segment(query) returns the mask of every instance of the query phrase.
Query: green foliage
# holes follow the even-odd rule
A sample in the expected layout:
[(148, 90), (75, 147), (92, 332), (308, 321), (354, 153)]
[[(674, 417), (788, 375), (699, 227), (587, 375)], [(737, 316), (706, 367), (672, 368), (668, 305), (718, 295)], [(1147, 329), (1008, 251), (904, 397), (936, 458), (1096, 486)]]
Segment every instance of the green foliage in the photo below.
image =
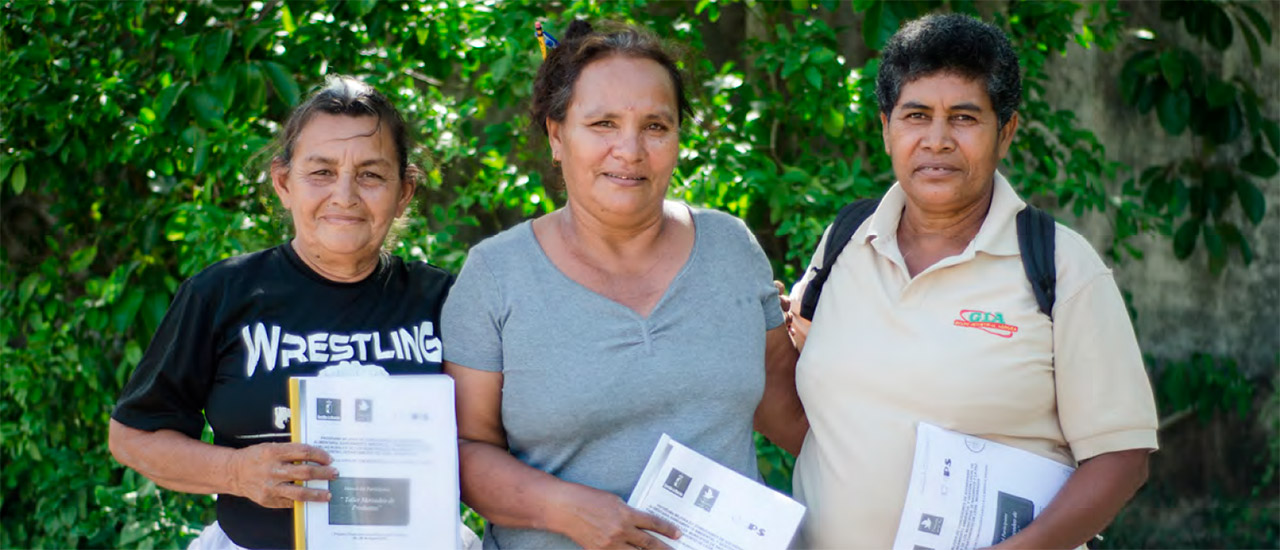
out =
[[(1172, 138), (1188, 131), (1196, 141), (1196, 152), (1185, 158), (1147, 167), (1125, 184), (1125, 189), (1142, 193), (1144, 202), (1163, 223), (1164, 231), (1174, 234), (1173, 249), (1178, 259), (1188, 259), (1200, 243), (1205, 247), (1210, 269), (1217, 274), (1225, 267), (1234, 248), (1246, 266), (1254, 259), (1253, 247), (1241, 227), (1240, 218), (1256, 226), (1264, 216), (1267, 203), (1257, 181), (1274, 178), (1280, 169), (1275, 157), (1280, 156), (1280, 126), (1248, 78), (1224, 79), (1221, 69), (1211, 69), (1212, 61), (1159, 36), (1151, 45), (1135, 53), (1124, 65), (1120, 81), (1124, 101), (1144, 114), (1154, 112), (1162, 129)], [(1219, 2), (1196, 0), (1161, 3), (1160, 17), (1174, 25), (1181, 22), (1185, 32), (1220, 52), (1229, 49), (1237, 33), (1244, 38), (1255, 66), (1261, 65), (1261, 44), (1272, 44), (1272, 28), (1251, 2)], [(1232, 213), (1231, 204), (1239, 204), (1240, 213)], [(1238, 151), (1249, 151), (1241, 159)]]
[[(411, 156), (427, 173), (395, 252), (457, 270), (475, 240), (562, 204), (543, 138), (532, 130), (526, 107), (539, 57), (531, 29), (536, 18), (558, 33), (575, 17), (632, 21), (684, 46), (696, 117), (683, 131), (683, 150), (670, 195), (734, 213), (754, 228), (780, 279), (794, 280), (837, 209), (855, 198), (881, 193), (894, 179), (882, 145), (874, 87), (878, 50), (901, 22), (933, 10), (983, 11), (1009, 31), (1024, 63), (1026, 90), (1021, 127), (1005, 171), (1023, 194), (1052, 198), (1078, 213), (1099, 210), (1116, 221), (1116, 256), (1127, 250), (1126, 238), (1152, 229), (1152, 218), (1196, 220), (1174, 235), (1175, 247), (1237, 248), (1250, 259), (1249, 244), (1220, 214), (1234, 201), (1254, 224), (1266, 209), (1258, 186), (1239, 182), (1275, 172), (1280, 127), (1266, 117), (1247, 83), (1216, 81), (1162, 50), (1126, 72), (1137, 97), (1172, 128), (1253, 141), (1253, 151), (1235, 168), (1216, 155), (1212, 164), (1175, 164), (1139, 178), (1144, 190), (1110, 193), (1106, 185), (1118, 171), (1094, 135), (1044, 99), (1051, 56), (1064, 55), (1070, 43), (1108, 48), (1117, 41), (1123, 14), (1116, 3), (852, 2), (862, 26), (849, 30), (832, 24), (850, 4), (831, 1), (670, 3), (569, 0), (551, 6), (534, 0), (189, 2), (176, 0), (79, 2), (18, 0), (0, 5), (0, 102), (6, 134), (0, 142), (0, 202), (3, 206), (0, 284), (0, 432), (4, 469), (0, 473), (0, 547), (179, 547), (211, 519), (210, 498), (164, 491), (112, 461), (104, 445), (110, 409), (157, 326), (179, 281), (220, 259), (282, 242), (290, 234), (264, 176), (273, 135), (292, 107), (330, 73), (352, 74), (381, 89), (403, 109), (422, 145)], [(1196, 21), (1212, 45), (1236, 40), (1270, 44), (1270, 27), (1246, 4), (1228, 4), (1229, 23)], [(761, 471), (772, 487), (787, 489), (793, 458), (760, 441)], [(1195, 121), (1205, 112), (1237, 112), (1238, 128)], [(866, 58), (846, 58), (848, 35), (864, 43)], [(703, 37), (714, 30), (739, 32), (739, 40), (710, 42)], [(749, 23), (729, 30), (720, 18), (733, 10)], [(468, 525), (478, 529), (482, 520), (467, 511)]]

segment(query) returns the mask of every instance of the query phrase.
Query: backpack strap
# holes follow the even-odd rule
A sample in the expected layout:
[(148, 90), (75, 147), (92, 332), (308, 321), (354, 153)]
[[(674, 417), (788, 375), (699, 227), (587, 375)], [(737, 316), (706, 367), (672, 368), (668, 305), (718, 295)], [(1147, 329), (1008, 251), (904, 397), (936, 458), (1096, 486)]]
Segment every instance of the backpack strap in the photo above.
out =
[(861, 225), (876, 209), (881, 199), (861, 199), (847, 205), (840, 210), (828, 233), (823, 256), (823, 265), (816, 267), (816, 273), (807, 286), (802, 300), (800, 313), (803, 318), (811, 321), (816, 310), (817, 303), (823, 287), (839, 255)]
[(1016, 217), (1017, 236), (1024, 269), (1027, 278), (1030, 283), (1041, 312), (1052, 320), (1056, 286), (1055, 241), (1055, 222), (1051, 215), (1028, 204)]

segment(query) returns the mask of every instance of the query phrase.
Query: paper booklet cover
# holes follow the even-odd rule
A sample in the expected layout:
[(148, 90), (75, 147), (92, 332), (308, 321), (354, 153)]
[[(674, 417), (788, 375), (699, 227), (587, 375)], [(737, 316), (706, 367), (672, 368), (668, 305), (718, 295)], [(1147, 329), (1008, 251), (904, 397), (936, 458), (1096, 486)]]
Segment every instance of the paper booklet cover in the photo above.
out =
[(329, 453), (340, 475), (335, 481), (308, 480), (306, 487), (330, 490), (331, 502), (295, 503), (294, 516), (296, 548), (331, 549), (458, 548), (459, 483), (453, 380), (445, 375), (341, 376), (295, 377), (290, 378), (291, 440), (323, 448)]
[(1033, 453), (984, 439), (959, 433), (921, 422), (918, 426), (916, 448), (907, 496), (893, 546), (894, 550), (964, 550), (986, 547), (999, 543), (1027, 526), (1052, 500), (1074, 469)]
[(678, 527), (682, 535), (678, 540), (672, 541), (658, 534), (653, 534), (675, 549), (705, 550), (774, 549), (780, 550), (788, 547), (805, 512), (805, 507), (792, 499), (707, 458), (663, 434), (648, 462), (628, 502), (630, 506), (670, 521)]

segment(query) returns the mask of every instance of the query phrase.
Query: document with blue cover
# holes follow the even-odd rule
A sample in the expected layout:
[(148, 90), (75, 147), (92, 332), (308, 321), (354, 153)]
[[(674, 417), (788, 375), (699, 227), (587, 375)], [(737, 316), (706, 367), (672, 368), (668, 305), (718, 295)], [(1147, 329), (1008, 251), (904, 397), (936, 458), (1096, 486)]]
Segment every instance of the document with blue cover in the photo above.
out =
[(335, 481), (311, 480), (305, 486), (330, 490), (330, 502), (295, 503), (295, 537), (297, 548), (352, 549), (435, 548), (457, 550), (459, 497), (457, 446), (453, 379), (443, 375), (378, 376), (292, 377), (290, 383), (292, 440), (322, 448), (329, 453), (340, 475)]
[(627, 504), (670, 521), (680, 529), (681, 537), (673, 542), (658, 534), (653, 534), (675, 550), (782, 550), (788, 548), (805, 512), (803, 505), (694, 451), (663, 433)]
[(907, 496), (894, 544), (893, 550), (967, 550), (992, 546), (1017, 533), (1042, 512), (1073, 472), (1073, 468), (1033, 453), (984, 439), (959, 433), (921, 422), (918, 426), (916, 448)]

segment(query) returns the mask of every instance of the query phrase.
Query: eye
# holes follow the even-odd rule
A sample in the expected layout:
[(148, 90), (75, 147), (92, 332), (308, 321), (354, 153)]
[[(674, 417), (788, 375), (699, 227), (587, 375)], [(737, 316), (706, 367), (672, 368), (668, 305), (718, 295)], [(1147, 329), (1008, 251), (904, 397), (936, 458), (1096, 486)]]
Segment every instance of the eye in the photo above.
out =
[(962, 122), (968, 123), (971, 122), (975, 122), (978, 120), (971, 115), (965, 114), (959, 114), (952, 116), (953, 121)]
[(602, 120), (594, 122), (590, 125), (594, 127), (607, 128), (616, 128), (616, 124), (611, 120)]
[(669, 130), (669, 127), (663, 123), (656, 122), (649, 124), (646, 128), (647, 130), (657, 132), (665, 132)]
[(361, 173), (361, 177), (365, 178), (369, 178), (381, 180), (386, 179), (379, 173), (370, 171), (366, 171)]
[(317, 176), (321, 177), (330, 176), (334, 173), (328, 169), (319, 169), (311, 172), (311, 176)]

